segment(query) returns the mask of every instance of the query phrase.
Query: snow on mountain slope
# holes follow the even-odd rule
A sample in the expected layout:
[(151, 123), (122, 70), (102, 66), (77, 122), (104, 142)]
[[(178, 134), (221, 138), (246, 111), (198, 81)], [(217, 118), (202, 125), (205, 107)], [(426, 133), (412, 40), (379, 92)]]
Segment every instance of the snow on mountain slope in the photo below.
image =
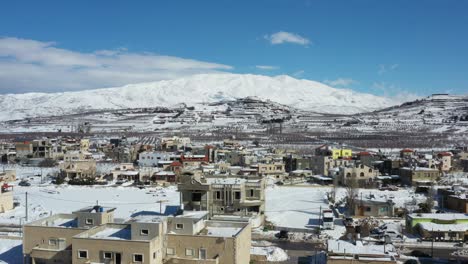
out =
[(216, 102), (222, 100), (231, 100), (250, 96), (254, 96), (302, 109), (325, 113), (351, 114), (388, 107), (397, 103), (389, 99), (368, 94), (355, 92), (351, 90), (333, 88), (318, 82), (307, 80), (300, 80), (287, 76), (270, 77), (266, 76), (245, 74), (202, 74), (180, 79), (126, 85), (122, 87), (59, 93), (36, 93), (0, 95), (0, 102), (3, 109), (0, 120), (8, 120), (39, 116), (58, 115), (97, 109), (111, 109), (145, 107), (168, 106), (180, 103), (192, 104)]

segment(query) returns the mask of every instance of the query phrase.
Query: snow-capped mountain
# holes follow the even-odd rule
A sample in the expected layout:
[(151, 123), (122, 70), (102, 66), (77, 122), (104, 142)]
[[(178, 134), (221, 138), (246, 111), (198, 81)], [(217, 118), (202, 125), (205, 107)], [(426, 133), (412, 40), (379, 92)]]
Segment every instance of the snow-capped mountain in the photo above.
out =
[(170, 106), (181, 103), (192, 105), (202, 103), (210, 103), (253, 96), (301, 109), (324, 113), (347, 114), (370, 111), (389, 107), (398, 103), (386, 98), (345, 89), (336, 89), (319, 82), (307, 80), (301, 80), (286, 76), (271, 77), (258, 75), (242, 74), (201, 74), (179, 79), (126, 85), (122, 87), (59, 93), (33, 93), (0, 95), (0, 103), (2, 107), (1, 121), (31, 117), (67, 114), (100, 109), (113, 109)]

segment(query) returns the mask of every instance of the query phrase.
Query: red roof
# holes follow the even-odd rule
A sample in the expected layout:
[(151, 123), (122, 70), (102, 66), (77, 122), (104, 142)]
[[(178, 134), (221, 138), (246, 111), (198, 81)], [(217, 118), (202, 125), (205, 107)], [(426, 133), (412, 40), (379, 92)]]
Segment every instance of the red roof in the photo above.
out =
[(413, 152), (415, 152), (411, 149), (406, 148), (406, 149), (401, 150), (401, 152), (407, 152), (405, 153)]
[(369, 152), (365, 151), (363, 152), (359, 152), (359, 155), (362, 156), (368, 156), (373, 155)]
[(448, 152), (443, 152), (438, 154), (440, 156), (452, 156), (452, 153)]
[(179, 162), (177, 161), (175, 161), (171, 163), (170, 166), (175, 167), (179, 166), (179, 167), (183, 165)]

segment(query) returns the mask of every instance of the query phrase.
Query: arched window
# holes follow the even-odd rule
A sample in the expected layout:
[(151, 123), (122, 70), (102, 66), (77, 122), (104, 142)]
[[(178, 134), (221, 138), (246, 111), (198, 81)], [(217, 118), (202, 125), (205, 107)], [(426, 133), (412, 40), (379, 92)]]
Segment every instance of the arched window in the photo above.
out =
[(364, 177), (364, 172), (361, 172), (360, 175), (360, 177)]

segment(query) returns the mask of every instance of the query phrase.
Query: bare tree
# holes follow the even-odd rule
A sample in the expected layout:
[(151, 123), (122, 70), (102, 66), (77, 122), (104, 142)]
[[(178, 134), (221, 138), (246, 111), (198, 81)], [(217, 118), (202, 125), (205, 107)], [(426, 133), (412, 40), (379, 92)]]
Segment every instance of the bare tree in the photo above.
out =
[(348, 212), (349, 216), (354, 214), (354, 210), (359, 191), (358, 190), (358, 184), (356, 179), (355, 178), (351, 178), (346, 181), (346, 187), (345, 185), (346, 193), (346, 199)]

